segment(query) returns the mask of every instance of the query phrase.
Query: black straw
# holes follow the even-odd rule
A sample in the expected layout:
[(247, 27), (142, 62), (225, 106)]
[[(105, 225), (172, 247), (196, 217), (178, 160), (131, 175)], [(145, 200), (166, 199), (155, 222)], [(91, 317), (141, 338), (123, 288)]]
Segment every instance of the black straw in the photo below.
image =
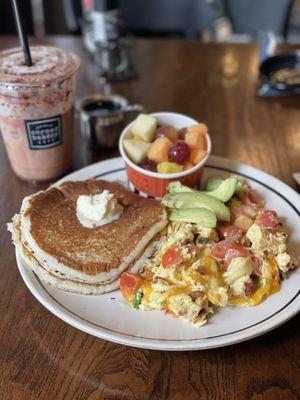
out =
[(29, 47), (28, 42), (26, 31), (24, 23), (24, 18), (23, 20), (22, 15), (21, 6), (19, 0), (13, 0), (13, 4), (15, 20), (19, 38), (21, 46), (23, 50), (24, 55), (25, 63), (28, 67), (32, 65), (32, 61)]

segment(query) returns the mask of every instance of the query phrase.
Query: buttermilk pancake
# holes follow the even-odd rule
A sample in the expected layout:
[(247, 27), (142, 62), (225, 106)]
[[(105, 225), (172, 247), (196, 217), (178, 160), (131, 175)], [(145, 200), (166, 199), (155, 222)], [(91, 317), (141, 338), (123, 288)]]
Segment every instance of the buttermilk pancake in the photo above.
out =
[[(21, 212), (14, 216), (13, 220), (9, 227), (19, 254), (26, 265), (32, 269), (42, 280), (60, 289), (85, 294), (98, 294), (107, 292), (119, 288), (119, 278), (122, 272), (126, 270), (137, 272), (151, 255), (158, 239), (157, 233), (167, 225), (167, 216), (164, 207), (154, 199), (145, 199), (129, 191), (118, 183), (99, 180), (90, 180), (78, 182), (65, 182), (60, 185), (27, 197), (23, 200)], [(108, 191), (114, 198), (122, 212), (119, 218), (102, 226), (88, 227), (84, 226), (78, 217), (78, 197), (83, 196), (95, 196)]]

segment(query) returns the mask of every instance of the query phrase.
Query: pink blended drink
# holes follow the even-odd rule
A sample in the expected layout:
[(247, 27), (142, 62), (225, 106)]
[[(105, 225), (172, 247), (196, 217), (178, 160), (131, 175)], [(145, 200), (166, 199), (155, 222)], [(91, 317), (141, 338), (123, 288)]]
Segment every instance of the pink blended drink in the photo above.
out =
[(70, 168), (72, 159), (74, 111), (73, 111), (76, 76), (80, 63), (79, 58), (74, 54), (58, 48), (43, 46), (30, 47), (33, 65), (26, 67), (22, 50), (18, 48), (5, 51), (0, 53), (0, 127), (12, 168), (18, 177), (27, 181), (36, 182), (51, 180), (60, 176)]

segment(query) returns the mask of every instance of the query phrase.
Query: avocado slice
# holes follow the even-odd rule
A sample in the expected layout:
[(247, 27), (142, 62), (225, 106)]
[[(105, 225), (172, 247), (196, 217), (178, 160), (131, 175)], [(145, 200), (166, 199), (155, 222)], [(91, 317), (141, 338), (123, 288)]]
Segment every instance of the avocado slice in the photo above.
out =
[(213, 178), (208, 178), (205, 183), (205, 191), (212, 191), (216, 189), (223, 181), (223, 179)]
[(168, 186), (168, 192), (171, 194), (179, 193), (184, 192), (193, 192), (193, 189), (187, 186), (183, 185), (178, 181), (173, 181), (175, 182), (171, 182)]
[(179, 210), (172, 210), (169, 216), (169, 220), (174, 221), (179, 221), (199, 224), (208, 227), (215, 227), (217, 223), (217, 219), (216, 214), (212, 211), (208, 209), (204, 208), (183, 208)]
[(233, 195), (235, 192), (237, 184), (237, 179), (235, 178), (229, 178), (222, 181), (217, 188), (211, 191), (207, 192), (208, 195), (213, 197), (223, 202), (227, 202)]
[(180, 209), (185, 208), (204, 208), (213, 211), (216, 215), (219, 220), (230, 222), (230, 212), (228, 208), (222, 202), (215, 198), (205, 193), (194, 190), (195, 191), (189, 192), (185, 192), (165, 195), (161, 202), (166, 206), (172, 208)]

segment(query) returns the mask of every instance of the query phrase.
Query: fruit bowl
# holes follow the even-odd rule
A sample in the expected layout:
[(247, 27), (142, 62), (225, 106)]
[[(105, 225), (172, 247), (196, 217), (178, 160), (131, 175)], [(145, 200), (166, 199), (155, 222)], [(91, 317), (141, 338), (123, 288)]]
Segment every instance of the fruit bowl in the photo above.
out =
[[(133, 122), (132, 122), (122, 131), (119, 142), (119, 150), (124, 161), (130, 187), (141, 195), (144, 196), (159, 198), (163, 197), (167, 192), (167, 188), (170, 182), (175, 181), (180, 181), (181, 183), (190, 187), (195, 187), (200, 183), (203, 167), (207, 160), (207, 159), (211, 152), (211, 142), (210, 135), (206, 132), (207, 148), (207, 155), (196, 165), (186, 170), (180, 172), (167, 174), (150, 171), (142, 168), (133, 162), (127, 155), (123, 145), (123, 141), (132, 137), (131, 126)], [(198, 122), (192, 118), (182, 114), (169, 112), (159, 112), (155, 113), (149, 114), (157, 119), (159, 125), (171, 125), (177, 129), (180, 129), (191, 125), (198, 124)]]

